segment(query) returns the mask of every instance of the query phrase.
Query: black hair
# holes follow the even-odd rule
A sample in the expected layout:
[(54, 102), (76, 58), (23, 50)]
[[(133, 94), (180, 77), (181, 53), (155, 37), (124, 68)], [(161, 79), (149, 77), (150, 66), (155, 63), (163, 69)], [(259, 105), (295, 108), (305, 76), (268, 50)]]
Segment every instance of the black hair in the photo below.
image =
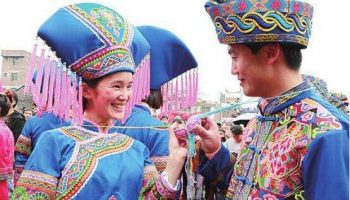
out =
[(152, 89), (151, 88), (150, 95), (145, 99), (141, 101), (144, 102), (148, 104), (151, 108), (155, 109), (159, 109), (163, 104), (163, 98), (161, 92), (161, 90), (160, 89), (156, 90)]
[[(100, 81), (105, 77), (103, 76), (92, 80), (89, 80), (83, 79), (83, 82), (86, 83), (89, 88), (91, 88), (95, 89)], [(83, 111), (85, 111), (87, 104), (87, 99), (83, 97)]]
[[(301, 47), (300, 46), (286, 43), (286, 44), (279, 43), (280, 45), (286, 61), (289, 68), (295, 71), (297, 71), (299, 70), (301, 65), (302, 59)], [(270, 43), (246, 43), (248, 44), (244, 44), (252, 51), (253, 54), (257, 54), (261, 48), (268, 44), (272, 44)]]
[(11, 104), (14, 103), (15, 103), (13, 106), (13, 108), (15, 108), (18, 102), (18, 97), (17, 93), (13, 90), (7, 90), (5, 93), (9, 100)]
[(234, 125), (230, 127), (230, 131), (231, 131), (233, 135), (241, 135), (243, 132), (243, 128), (239, 125)]
[(5, 94), (0, 94), (0, 117), (4, 117), (8, 114), (9, 108), (10, 110), (11, 105), (8, 98)]

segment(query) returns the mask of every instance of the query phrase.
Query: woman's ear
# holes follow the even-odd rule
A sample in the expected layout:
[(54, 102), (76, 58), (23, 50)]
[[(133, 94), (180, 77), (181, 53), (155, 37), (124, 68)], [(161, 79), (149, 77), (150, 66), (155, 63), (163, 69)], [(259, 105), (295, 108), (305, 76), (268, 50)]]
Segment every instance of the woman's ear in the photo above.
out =
[(82, 86), (82, 93), (83, 97), (87, 99), (91, 99), (92, 95), (91, 97), (91, 88), (89, 88), (89, 86), (85, 83), (83, 81)]

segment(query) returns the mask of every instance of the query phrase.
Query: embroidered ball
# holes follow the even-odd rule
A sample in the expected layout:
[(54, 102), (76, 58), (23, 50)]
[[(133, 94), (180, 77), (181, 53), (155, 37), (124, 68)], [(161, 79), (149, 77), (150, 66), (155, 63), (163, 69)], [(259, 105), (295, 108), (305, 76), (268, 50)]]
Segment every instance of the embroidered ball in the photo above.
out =
[(186, 128), (184, 127), (176, 129), (175, 128), (174, 132), (176, 136), (178, 139), (182, 139), (186, 140), (187, 138), (188, 132)]
[(201, 124), (201, 120), (198, 115), (194, 115), (192, 116), (188, 119), (186, 123), (186, 127), (189, 132), (191, 132), (194, 127), (198, 124), (199, 125)]

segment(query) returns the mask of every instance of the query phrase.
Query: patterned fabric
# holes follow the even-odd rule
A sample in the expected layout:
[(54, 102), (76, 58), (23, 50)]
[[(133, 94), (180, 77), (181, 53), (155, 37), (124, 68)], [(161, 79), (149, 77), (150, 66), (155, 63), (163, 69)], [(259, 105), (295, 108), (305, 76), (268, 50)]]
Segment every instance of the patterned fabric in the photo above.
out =
[(31, 145), (31, 139), (21, 134), (16, 143), (15, 150), (15, 151), (24, 155), (25, 155), (29, 156), (31, 153), (32, 146)]
[(61, 127), (70, 125), (70, 122), (65, 121), (61, 120), (52, 113), (43, 112), (41, 116), (36, 115), (27, 120), (26, 123), (18, 140), (16, 143), (15, 152), (15, 172), (14, 177), (15, 186), (20, 176), (29, 157), (37, 142), (40, 137), (45, 131)]
[(255, 42), (283, 42), (297, 44), (304, 48), (307, 47), (309, 38), (311, 34), (311, 21), (313, 13), (313, 7), (306, 3), (293, 0), (294, 1), (284, 0), (239, 0), (217, 1), (211, 0), (205, 6), (208, 13), (212, 19), (220, 42), (226, 44), (248, 43)]
[[(94, 172), (100, 159), (107, 156), (120, 153), (129, 149), (133, 145), (133, 140), (129, 137), (121, 135), (119, 137), (115, 137), (115, 135), (102, 135), (98, 137), (93, 133), (90, 133), (85, 130), (81, 130), (73, 127), (69, 127), (65, 128), (61, 128), (63, 133), (79, 142), (82, 141), (81, 143), (77, 143), (75, 148), (78, 150), (73, 153), (71, 158), (68, 162), (65, 169), (62, 173), (59, 183), (57, 187), (57, 198), (72, 198), (75, 194), (79, 193), (82, 185), (90, 180), (91, 176)], [(89, 142), (83, 142), (87, 140)]]
[[(339, 187), (338, 199), (344, 199), (348, 194), (348, 183), (346, 176), (348, 151), (348, 145), (342, 145), (348, 143), (348, 118), (318, 96), (315, 91), (310, 89), (309, 82), (305, 82), (280, 97), (262, 100), (259, 106), (261, 115), (250, 121), (244, 132), (243, 138), (242, 149), (237, 159), (232, 176), (230, 170), (224, 169), (233, 162), (223, 163), (218, 171), (222, 171), (226, 173), (224, 180), (230, 177), (227, 198), (232, 199), (252, 199), (256, 200), (269, 199), (313, 199), (317, 196), (328, 195), (334, 195), (335, 191), (328, 189), (328, 193), (309, 188), (315, 187), (322, 188), (330, 188), (328, 183), (318, 176), (327, 175), (324, 171), (313, 176), (312, 171), (317, 171), (319, 168), (325, 170), (325, 166), (329, 163), (325, 160), (333, 158), (337, 152), (340, 160), (334, 161), (345, 168), (340, 167), (334, 170), (338, 166), (327, 167), (331, 173), (341, 173), (337, 175), (344, 177), (343, 187)], [(215, 162), (219, 159), (223, 160), (223, 150), (209, 162)], [(320, 143), (323, 139), (333, 145), (331, 146)], [(323, 154), (321, 149), (332, 148)], [(209, 170), (209, 166), (218, 164), (205, 164)], [(333, 140), (342, 140), (343, 144)], [(205, 171), (206, 174), (214, 171)]]
[[(18, 186), (15, 190), (14, 199), (26, 199), (35, 198), (40, 195), (44, 199), (120, 199), (124, 200), (131, 199), (137, 199), (141, 193), (144, 197), (159, 194), (158, 189), (163, 191), (162, 195), (169, 196), (176, 195), (176, 190), (174, 191), (165, 187), (157, 187), (156, 183), (163, 180), (149, 159), (147, 148), (141, 143), (125, 135), (116, 133), (116, 130), (112, 128), (108, 130), (108, 134), (91, 131), (98, 129), (90, 123), (86, 123), (85, 128), (74, 126), (64, 127), (44, 132), (32, 153), (18, 182)], [(119, 183), (129, 183), (131, 179), (134, 184), (121, 184)]]
[(43, 199), (55, 199), (56, 193), (57, 178), (46, 174), (35, 171), (27, 170), (26, 170), (21, 174), (21, 178), (19, 180), (15, 191), (11, 197), (11, 199), (20, 199), (20, 198), (24, 199), (24, 197), (30, 197), (33, 199), (39, 199), (40, 196)]
[(4, 120), (0, 119), (0, 198), (3, 199), (7, 199), (8, 197), (8, 182), (13, 176), (13, 162), (14, 156), (13, 158), (14, 146), (14, 139), (13, 135), (11, 131), (7, 126)]
[[(115, 11), (107, 7), (98, 4), (86, 3), (70, 5), (60, 9), (39, 28), (38, 36), (48, 43), (52, 50), (56, 52), (57, 56), (79, 76), (89, 80), (95, 79), (111, 73), (123, 70), (133, 72), (135, 67), (130, 51), (127, 49), (131, 43), (133, 35), (133, 28), (130, 23)], [(60, 29), (65, 30), (65, 32), (59, 31)]]
[(167, 161), (168, 161), (168, 156), (165, 156), (159, 157), (154, 156), (150, 158), (151, 160), (154, 164), (156, 168), (159, 173), (163, 172), (165, 170)]
[(328, 97), (328, 101), (337, 108), (341, 110), (341, 111), (347, 115), (349, 115), (350, 112), (349, 103), (348, 97), (344, 94), (340, 93), (330, 92)]

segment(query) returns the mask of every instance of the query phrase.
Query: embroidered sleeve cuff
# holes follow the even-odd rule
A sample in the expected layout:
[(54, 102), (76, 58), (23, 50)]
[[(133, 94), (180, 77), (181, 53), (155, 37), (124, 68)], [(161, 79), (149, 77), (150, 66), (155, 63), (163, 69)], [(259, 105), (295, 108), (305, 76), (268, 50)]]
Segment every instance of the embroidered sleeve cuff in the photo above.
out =
[(161, 180), (163, 184), (164, 187), (165, 185), (165, 189), (166, 189), (172, 192), (176, 192), (180, 190), (180, 182), (178, 179), (174, 188), (172, 185), (172, 184), (169, 183), (168, 178), (168, 173), (165, 171), (164, 170), (161, 174)]

